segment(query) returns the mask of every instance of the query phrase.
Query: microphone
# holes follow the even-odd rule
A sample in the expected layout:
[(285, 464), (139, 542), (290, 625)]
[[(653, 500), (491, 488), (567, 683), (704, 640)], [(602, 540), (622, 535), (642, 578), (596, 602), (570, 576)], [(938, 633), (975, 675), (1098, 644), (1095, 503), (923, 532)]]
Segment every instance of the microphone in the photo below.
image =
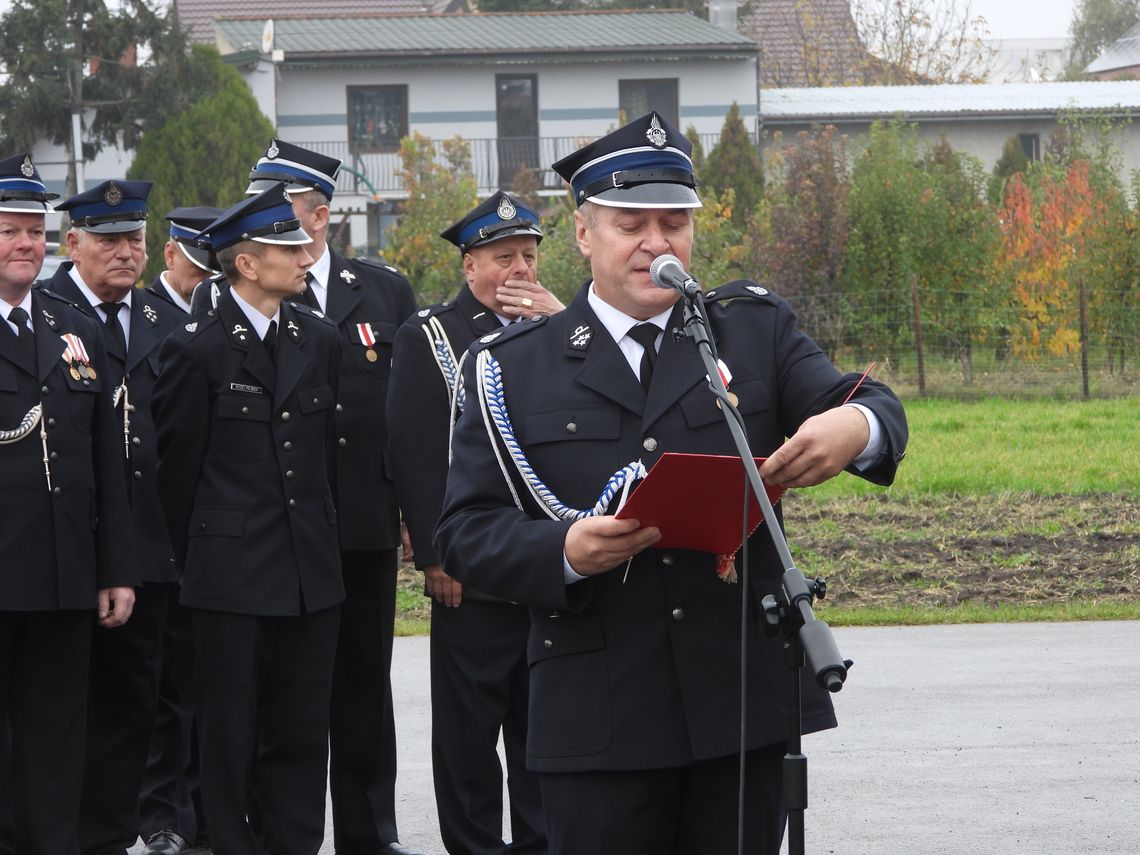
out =
[(663, 289), (674, 289), (680, 292), (686, 297), (691, 298), (701, 291), (700, 283), (685, 270), (680, 260), (675, 255), (665, 254), (655, 258), (651, 264), (649, 272), (651, 279), (656, 286)]

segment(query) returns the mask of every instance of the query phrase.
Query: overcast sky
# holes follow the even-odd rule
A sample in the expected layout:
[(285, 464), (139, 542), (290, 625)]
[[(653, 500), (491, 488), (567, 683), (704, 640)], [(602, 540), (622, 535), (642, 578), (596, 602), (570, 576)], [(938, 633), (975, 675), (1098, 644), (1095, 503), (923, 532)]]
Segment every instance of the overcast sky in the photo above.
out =
[(1058, 38), (1067, 37), (1075, 4), (1074, 0), (973, 0), (971, 9), (974, 15), (985, 17), (992, 38), (1008, 39), (1027, 38)]

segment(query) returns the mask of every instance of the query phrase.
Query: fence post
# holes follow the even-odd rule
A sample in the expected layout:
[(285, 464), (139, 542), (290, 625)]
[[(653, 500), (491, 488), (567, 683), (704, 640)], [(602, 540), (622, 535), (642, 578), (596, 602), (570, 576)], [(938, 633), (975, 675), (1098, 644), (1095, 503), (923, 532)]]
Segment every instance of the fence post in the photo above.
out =
[(925, 397), (926, 391), (924, 359), (924, 348), (920, 312), (920, 302), (917, 284), (917, 275), (912, 273), (910, 278), (912, 295), (914, 336), (917, 360), (918, 386), (920, 397)]
[(1082, 385), (1083, 399), (1088, 400), (1090, 396), (1089, 385), (1088, 353), (1089, 347), (1087, 309), (1087, 300), (1085, 279), (1082, 275), (1079, 279), (1079, 314)]

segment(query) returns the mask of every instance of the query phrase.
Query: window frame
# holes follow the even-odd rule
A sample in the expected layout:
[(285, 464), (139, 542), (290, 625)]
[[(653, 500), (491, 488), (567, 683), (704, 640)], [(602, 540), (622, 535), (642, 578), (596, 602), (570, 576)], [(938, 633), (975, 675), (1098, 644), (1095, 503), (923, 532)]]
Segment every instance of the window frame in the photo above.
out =
[[(362, 84), (346, 86), (346, 119), (348, 143), (350, 150), (360, 153), (393, 153), (399, 150), (401, 140), (409, 134), (409, 96), (407, 84)], [(392, 142), (368, 143), (363, 143), (354, 135), (355, 113), (354, 96), (358, 93), (371, 93), (373, 92), (389, 92), (396, 93), (400, 100), (402, 125), (401, 132)]]

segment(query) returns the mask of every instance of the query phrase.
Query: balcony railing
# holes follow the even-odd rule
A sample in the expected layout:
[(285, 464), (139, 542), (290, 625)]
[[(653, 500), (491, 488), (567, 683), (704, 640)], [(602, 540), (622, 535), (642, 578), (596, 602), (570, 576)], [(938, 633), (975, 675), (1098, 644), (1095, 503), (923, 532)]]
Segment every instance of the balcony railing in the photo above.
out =
[[(547, 192), (559, 191), (564, 185), (561, 179), (549, 166), (588, 142), (590, 137), (574, 137), (504, 138), (483, 138), (465, 140), (470, 149), (472, 169), (481, 195), (488, 195), (497, 189), (514, 190), (522, 175), (527, 174), (528, 186)], [(299, 145), (342, 160), (343, 166), (338, 179), (337, 192), (394, 198), (404, 195), (404, 187), (399, 173), (401, 166), (399, 152), (355, 152), (347, 142), (316, 142), (294, 141)], [(716, 145), (720, 134), (701, 134), (701, 144), (706, 154)], [(442, 140), (432, 140), (438, 162), (445, 163)]]

